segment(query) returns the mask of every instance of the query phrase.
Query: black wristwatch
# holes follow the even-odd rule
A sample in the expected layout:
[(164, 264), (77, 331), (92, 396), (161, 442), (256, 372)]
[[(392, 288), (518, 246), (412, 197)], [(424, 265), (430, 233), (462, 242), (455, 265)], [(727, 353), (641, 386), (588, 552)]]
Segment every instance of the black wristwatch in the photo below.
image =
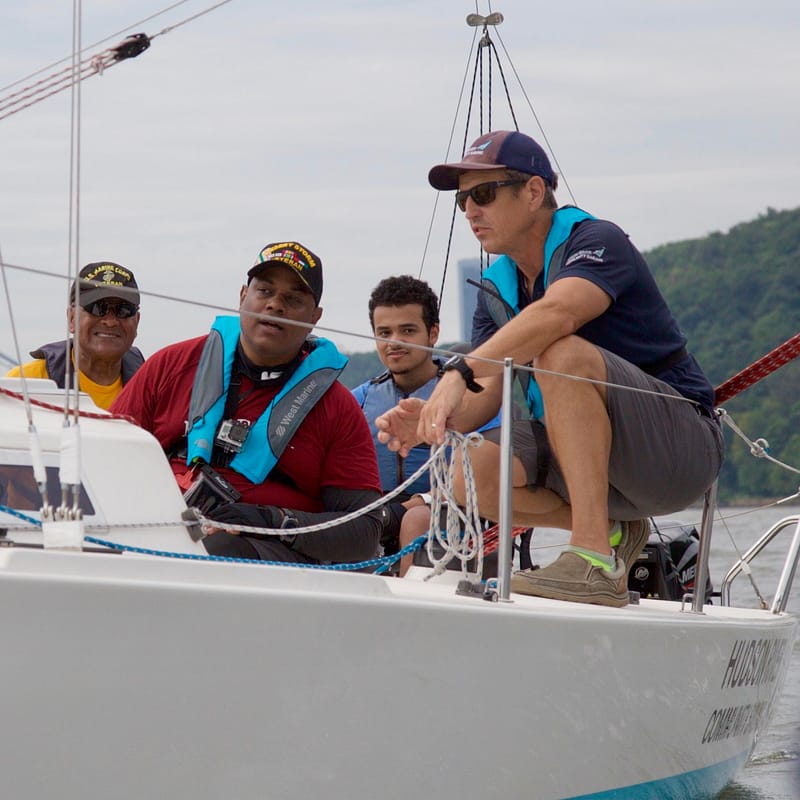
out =
[(453, 370), (457, 371), (463, 378), (469, 391), (476, 393), (483, 391), (484, 387), (479, 384), (475, 381), (474, 372), (467, 364), (462, 355), (454, 355), (446, 361), (441, 368), (442, 372)]

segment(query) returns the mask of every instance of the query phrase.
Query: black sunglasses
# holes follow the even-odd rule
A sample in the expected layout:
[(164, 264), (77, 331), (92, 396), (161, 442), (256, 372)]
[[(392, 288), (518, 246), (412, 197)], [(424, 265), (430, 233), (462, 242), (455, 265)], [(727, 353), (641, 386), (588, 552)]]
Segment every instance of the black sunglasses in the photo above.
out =
[(466, 210), (466, 201), (469, 196), (477, 206), (484, 206), (490, 204), (496, 199), (496, 188), (525, 183), (527, 183), (528, 179), (512, 179), (514, 180), (495, 181), (482, 183), (475, 186), (470, 189), (456, 192), (456, 202), (462, 212)]
[(82, 305), (83, 310), (96, 317), (104, 317), (110, 312), (118, 319), (127, 319), (133, 317), (138, 311), (138, 307), (130, 302), (126, 302), (110, 303), (105, 300), (100, 300), (87, 305)]

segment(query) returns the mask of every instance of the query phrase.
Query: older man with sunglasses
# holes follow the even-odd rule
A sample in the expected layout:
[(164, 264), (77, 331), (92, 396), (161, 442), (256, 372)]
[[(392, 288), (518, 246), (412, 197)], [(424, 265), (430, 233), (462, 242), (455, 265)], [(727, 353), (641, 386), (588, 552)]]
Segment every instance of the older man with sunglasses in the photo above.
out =
[[(432, 167), (428, 179), (436, 190), (456, 190), (456, 201), (485, 252), (499, 256), (484, 273), (473, 323), (473, 352), (445, 363), (445, 373), (427, 402), (408, 400), (378, 419), (379, 439), (402, 454), (416, 442), (442, 443), (446, 427), (472, 431), (498, 411), (502, 385), (500, 361), (507, 357), (536, 369), (534, 381), (529, 371), (518, 371), (532, 418), (513, 427), (513, 523), (571, 530), (570, 545), (553, 564), (515, 573), (510, 586), (514, 592), (563, 600), (620, 607), (628, 604), (627, 575), (649, 536), (647, 517), (679, 511), (700, 497), (712, 483), (722, 463), (722, 436), (713, 411), (713, 389), (694, 358), (686, 351), (686, 339), (658, 289), (645, 260), (619, 227), (572, 206), (556, 207), (557, 178), (543, 149), (532, 138), (515, 131), (494, 131), (475, 140), (460, 162)], [(499, 437), (488, 437), (473, 457), (481, 516), (497, 519), (499, 506)]]
[(80, 390), (88, 394), (99, 408), (107, 409), (145, 360), (138, 348), (132, 346), (138, 332), (140, 294), (132, 271), (114, 262), (101, 261), (88, 264), (80, 271), (79, 280), (71, 286), (67, 311), (70, 339), (43, 345), (30, 353), (35, 360), (14, 368), (8, 372), (8, 377), (51, 378), (60, 387), (73, 384), (75, 363), (77, 358)]

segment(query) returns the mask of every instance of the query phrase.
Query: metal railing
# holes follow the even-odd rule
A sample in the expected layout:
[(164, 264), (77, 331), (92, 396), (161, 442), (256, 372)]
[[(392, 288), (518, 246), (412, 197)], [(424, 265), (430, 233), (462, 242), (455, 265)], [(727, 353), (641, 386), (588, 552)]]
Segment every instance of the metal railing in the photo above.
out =
[(749, 565), (779, 533), (788, 528), (795, 526), (794, 534), (776, 589), (770, 610), (774, 615), (785, 611), (800, 556), (800, 515), (794, 515), (782, 519), (769, 528), (740, 558), (728, 571), (721, 584), (721, 601), (723, 606), (730, 606), (731, 602), (730, 592), (733, 581), (743, 572), (749, 572)]

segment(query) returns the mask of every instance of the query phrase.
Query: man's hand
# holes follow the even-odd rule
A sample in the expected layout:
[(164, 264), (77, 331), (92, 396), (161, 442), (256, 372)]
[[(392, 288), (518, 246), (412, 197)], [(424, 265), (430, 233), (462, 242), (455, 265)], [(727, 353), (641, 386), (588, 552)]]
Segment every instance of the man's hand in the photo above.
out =
[(451, 418), (460, 405), (466, 391), (466, 385), (462, 376), (457, 371), (449, 371), (442, 375), (430, 398), (424, 405), (419, 416), (417, 432), (418, 439), (429, 444), (440, 445), (444, 443), (445, 433)]
[(375, 423), (378, 430), (378, 439), (394, 452), (398, 452), (401, 456), (406, 457), (410, 451), (420, 440), (417, 435), (417, 430), (420, 414), (427, 402), (417, 398), (401, 399), (398, 405), (376, 418)]
[[(274, 506), (256, 505), (244, 503), (230, 503), (218, 507), (209, 512), (207, 516), (212, 519), (230, 525), (239, 525), (251, 527), (270, 528), (280, 528), (283, 518), (283, 513), (280, 508)], [(213, 528), (206, 525), (204, 531), (208, 536), (221, 530), (220, 528)], [(239, 532), (239, 530), (227, 531), (235, 535)]]
[(378, 430), (378, 440), (405, 458), (415, 444), (420, 442), (439, 445), (444, 443), (446, 430), (453, 414), (460, 406), (466, 390), (466, 386), (462, 377), (457, 372), (449, 372), (442, 376), (428, 402), (417, 398), (408, 398), (400, 400), (399, 404), (375, 419)]

